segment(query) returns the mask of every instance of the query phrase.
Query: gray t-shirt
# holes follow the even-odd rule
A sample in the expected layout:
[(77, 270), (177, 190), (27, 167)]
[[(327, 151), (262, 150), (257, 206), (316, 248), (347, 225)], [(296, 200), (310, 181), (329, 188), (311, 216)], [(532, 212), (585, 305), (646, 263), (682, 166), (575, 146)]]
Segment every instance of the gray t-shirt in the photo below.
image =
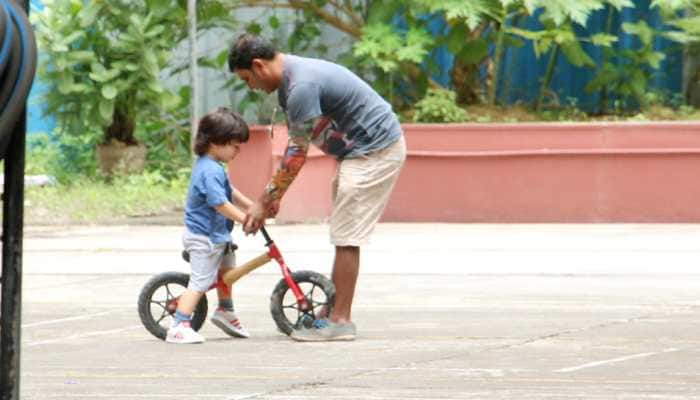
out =
[(323, 116), (313, 131), (312, 142), (323, 151), (339, 159), (350, 158), (385, 148), (399, 139), (402, 134), (401, 126), (389, 103), (384, 100), (365, 82), (345, 67), (323, 60), (295, 56), (285, 54), (283, 80), (278, 90), (279, 105), (286, 111), (288, 125), (292, 127)]

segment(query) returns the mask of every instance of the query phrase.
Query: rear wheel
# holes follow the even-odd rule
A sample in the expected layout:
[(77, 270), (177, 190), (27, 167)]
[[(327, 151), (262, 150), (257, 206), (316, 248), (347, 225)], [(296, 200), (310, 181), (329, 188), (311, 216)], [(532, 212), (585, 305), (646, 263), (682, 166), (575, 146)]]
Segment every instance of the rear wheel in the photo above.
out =
[[(189, 274), (177, 272), (164, 272), (153, 277), (143, 287), (138, 299), (138, 310), (141, 321), (146, 329), (157, 338), (164, 340), (176, 309), (179, 298), (188, 286)], [(200, 329), (206, 319), (208, 308), (206, 295), (203, 295), (192, 315), (191, 327), (196, 331)]]
[(292, 273), (293, 279), (299, 286), (311, 308), (307, 310), (301, 310), (296, 298), (284, 279), (281, 279), (272, 292), (270, 308), (272, 316), (280, 331), (289, 336), (294, 329), (311, 326), (313, 320), (329, 315), (332, 308), (335, 294), (335, 288), (332, 282), (322, 274), (312, 271), (300, 271)]

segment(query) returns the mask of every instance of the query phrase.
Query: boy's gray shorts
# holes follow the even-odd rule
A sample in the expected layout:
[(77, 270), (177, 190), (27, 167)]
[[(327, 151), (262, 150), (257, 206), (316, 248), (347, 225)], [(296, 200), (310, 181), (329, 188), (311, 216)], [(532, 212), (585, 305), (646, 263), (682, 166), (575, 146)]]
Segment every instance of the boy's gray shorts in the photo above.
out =
[(201, 292), (206, 292), (216, 281), (219, 268), (235, 267), (235, 252), (233, 251), (226, 253), (227, 243), (215, 244), (211, 242), (207, 236), (195, 234), (186, 229), (183, 235), (183, 243), (184, 249), (190, 254), (190, 266), (191, 272), (188, 287), (188, 289)]

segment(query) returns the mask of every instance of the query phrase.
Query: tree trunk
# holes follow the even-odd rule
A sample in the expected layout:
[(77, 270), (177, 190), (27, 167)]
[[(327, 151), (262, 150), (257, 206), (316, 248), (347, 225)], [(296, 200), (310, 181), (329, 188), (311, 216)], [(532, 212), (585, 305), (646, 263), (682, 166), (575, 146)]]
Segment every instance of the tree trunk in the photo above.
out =
[(103, 175), (107, 176), (111, 176), (117, 173), (131, 174), (143, 172), (146, 156), (146, 148), (144, 144), (139, 144), (134, 137), (135, 124), (131, 114), (123, 110), (115, 109), (112, 124), (105, 129), (105, 140), (103, 144), (98, 144), (97, 149), (97, 156), (99, 165)]
[(456, 100), (458, 104), (475, 104), (479, 102), (478, 65), (473, 63), (468, 64), (455, 59), (451, 75), (453, 86), (458, 98)]
[(106, 128), (105, 135), (105, 143), (108, 144), (114, 140), (118, 141), (127, 145), (136, 145), (137, 142), (134, 136), (134, 131), (135, 125), (133, 119), (121, 110), (115, 109), (112, 124)]
[(690, 47), (686, 52), (684, 66), (684, 80), (683, 85), (685, 97), (688, 104), (696, 108), (700, 108), (700, 45), (697, 44)]

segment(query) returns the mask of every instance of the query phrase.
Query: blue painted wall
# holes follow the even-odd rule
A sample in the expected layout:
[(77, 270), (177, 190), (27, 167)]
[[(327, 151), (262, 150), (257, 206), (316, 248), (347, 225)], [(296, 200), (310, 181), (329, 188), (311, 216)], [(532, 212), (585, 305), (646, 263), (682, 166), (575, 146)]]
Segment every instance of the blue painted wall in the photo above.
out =
[[(500, 73), (498, 98), (500, 102), (511, 104), (519, 102), (528, 103), (534, 102), (538, 95), (540, 82), (545, 73), (548, 61), (548, 54), (536, 57), (531, 43), (527, 42), (522, 48), (510, 47), (505, 51)], [(576, 103), (582, 109), (594, 110), (598, 104), (598, 94), (587, 94), (584, 89), (586, 85), (596, 74), (596, 69), (572, 66), (560, 52), (550, 87), (562, 104)], [(666, 58), (659, 70), (654, 72), (650, 89), (663, 91), (669, 94), (680, 94), (682, 90), (682, 75), (683, 55), (681, 45), (663, 39), (656, 39), (655, 50), (665, 53)], [(662, 24), (658, 13), (649, 9), (650, 0), (636, 0), (634, 8), (627, 8), (614, 15), (612, 34), (620, 37), (616, 47), (620, 49), (633, 49), (640, 45), (635, 37), (621, 31), (622, 22), (646, 21), (652, 28), (660, 29)], [(441, 66), (441, 71), (433, 76), (436, 81), (446, 86), (450, 83), (450, 71), (453, 64), (453, 56), (445, 49), (438, 49), (432, 55)], [(607, 10), (601, 10), (592, 15), (586, 27), (576, 27), (577, 32), (582, 38), (605, 30), (608, 14)], [(522, 21), (517, 26), (530, 30), (539, 30), (543, 27), (538, 20), (538, 16), (534, 15)], [(602, 64), (602, 51), (589, 44), (583, 44), (584, 49), (596, 63)], [(431, 30), (435, 32), (447, 29), (444, 21), (436, 21), (433, 17), (429, 24)], [(481, 71), (485, 78), (486, 71)]]
[[(55, 120), (49, 116), (45, 118), (42, 114), (44, 109), (41, 96), (46, 90), (46, 84), (40, 80), (37, 73), (32, 88), (28, 101), (27, 114), (27, 133), (30, 134), (42, 132), (51, 133), (55, 126)], [(43, 6), (39, 0), (31, 0), (30, 4), (31, 6), (30, 14), (38, 10), (42, 10)], [(39, 57), (41, 57), (41, 53), (39, 51)]]
[[(503, 64), (501, 86), (509, 84), (508, 93), (500, 92), (501, 100), (511, 104), (518, 101), (531, 102), (538, 96), (540, 80), (544, 76), (549, 56), (544, 54), (539, 60), (535, 57), (532, 45), (528, 44), (519, 49), (510, 49), (506, 52)], [(596, 69), (572, 66), (560, 53), (550, 88), (555, 92), (561, 103), (568, 103), (570, 99), (575, 99), (579, 106), (585, 109), (595, 109), (598, 103), (598, 94), (587, 94), (584, 89), (586, 85), (596, 74)], [(654, 45), (656, 50), (665, 53), (666, 57), (660, 69), (653, 74), (651, 89), (664, 91), (668, 93), (682, 93), (682, 75), (683, 55), (681, 46), (664, 39), (657, 39)], [(622, 22), (646, 21), (652, 28), (659, 29), (663, 26), (657, 12), (649, 10), (649, 0), (635, 1), (636, 7), (623, 9), (621, 13), (615, 13), (613, 21), (613, 35), (618, 35), (619, 40), (616, 46), (619, 49), (636, 49), (639, 45), (635, 36), (625, 34), (621, 28)], [(583, 37), (604, 31), (608, 14), (606, 10), (601, 10), (591, 17), (586, 28), (577, 27), (577, 33)], [(602, 51), (589, 44), (584, 44), (583, 48), (597, 64), (602, 64)], [(535, 30), (543, 28), (534, 15), (524, 22), (524, 28)]]

